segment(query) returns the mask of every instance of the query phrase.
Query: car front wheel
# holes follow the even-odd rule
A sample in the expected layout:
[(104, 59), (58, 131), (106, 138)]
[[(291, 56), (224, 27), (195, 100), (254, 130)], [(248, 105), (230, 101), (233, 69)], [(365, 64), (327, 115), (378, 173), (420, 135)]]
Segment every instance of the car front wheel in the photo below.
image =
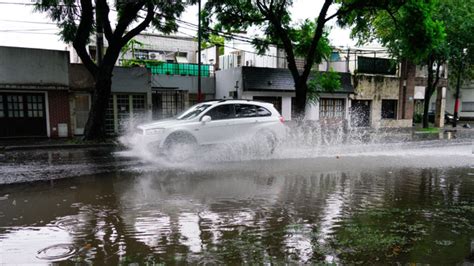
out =
[(192, 157), (195, 153), (198, 145), (196, 139), (192, 135), (185, 133), (177, 132), (179, 133), (174, 133), (167, 138), (163, 146), (163, 152), (166, 159), (172, 162), (182, 162), (187, 160)]

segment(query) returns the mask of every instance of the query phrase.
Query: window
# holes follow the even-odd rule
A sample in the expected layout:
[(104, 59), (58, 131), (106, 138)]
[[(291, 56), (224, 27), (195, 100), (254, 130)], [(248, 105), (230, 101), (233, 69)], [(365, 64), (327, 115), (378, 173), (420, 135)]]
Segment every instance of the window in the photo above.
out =
[(212, 119), (213, 120), (217, 120), (230, 119), (235, 117), (233, 105), (229, 104), (225, 104), (225, 105), (216, 106), (205, 114), (206, 115), (210, 116)]
[(474, 112), (474, 102), (462, 102), (462, 111), (465, 112)]
[(396, 64), (394, 60), (384, 58), (380, 58), (368, 57), (358, 56), (357, 58), (357, 62), (358, 66), (357, 67), (358, 73), (376, 74), (389, 75), (395, 75), (396, 73)]
[(136, 59), (145, 60), (149, 59), (148, 51), (144, 50), (135, 50), (134, 54), (135, 58)]
[(257, 117), (257, 109), (255, 105), (238, 104), (236, 105), (235, 106), (235, 113), (237, 118), (244, 118), (253, 117)]
[(345, 100), (343, 99), (339, 99), (321, 98), (320, 101), (320, 105), (319, 109), (321, 118), (344, 118), (345, 116)]
[(28, 117), (42, 117), (44, 116), (43, 109), (43, 96), (39, 95), (27, 95), (26, 97), (27, 103)]
[(107, 133), (111, 134), (115, 132), (114, 119), (114, 99), (113, 101), (114, 96), (112, 94), (109, 99), (108, 107), (107, 107), (105, 119), (105, 129)]
[(269, 97), (259, 96), (255, 96), (254, 95), (253, 100), (259, 101), (266, 102), (273, 104), (276, 110), (278, 110), (281, 114), (282, 108), (282, 97)]
[(132, 101), (133, 113), (135, 117), (137, 117), (143, 115), (145, 112), (145, 95), (132, 95)]
[(382, 119), (396, 119), (397, 117), (397, 100), (382, 100)]
[(188, 120), (192, 119), (196, 117), (204, 111), (208, 109), (211, 105), (212, 104), (197, 104), (186, 111), (177, 117), (178, 120)]
[(11, 117), (24, 117), (24, 113), (23, 96), (19, 95), (7, 95), (7, 104), (8, 116)]
[(265, 108), (260, 106), (257, 106), (257, 116), (261, 117), (270, 116), (271, 116), (271, 112)]

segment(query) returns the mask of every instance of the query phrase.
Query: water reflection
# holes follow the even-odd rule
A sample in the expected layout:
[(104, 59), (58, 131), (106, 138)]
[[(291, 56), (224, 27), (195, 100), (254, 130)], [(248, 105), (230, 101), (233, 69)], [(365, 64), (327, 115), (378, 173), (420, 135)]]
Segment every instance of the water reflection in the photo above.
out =
[[(362, 167), (351, 171), (318, 170), (310, 165), (288, 171), (258, 171), (262, 168), (268, 169), (269, 165), (254, 166), (241, 164), (248, 171), (230, 171), (218, 168), (201, 172), (155, 171), (137, 173), (117, 172), (78, 179), (57, 181), (52, 184), (18, 185), (0, 188), (0, 219), (0, 263), (48, 263), (52, 261), (61, 261), (115, 264), (136, 262), (187, 263), (299, 263), (333, 262), (358, 263), (379, 261), (387, 263), (404, 262), (439, 263), (454, 264), (472, 260), (471, 243), (474, 237), (474, 179), (468, 174), (474, 171), (471, 167), (443, 168), (386, 167), (369, 170)], [(58, 257), (48, 259), (41, 255), (47, 247), (55, 249), (46, 250)]]

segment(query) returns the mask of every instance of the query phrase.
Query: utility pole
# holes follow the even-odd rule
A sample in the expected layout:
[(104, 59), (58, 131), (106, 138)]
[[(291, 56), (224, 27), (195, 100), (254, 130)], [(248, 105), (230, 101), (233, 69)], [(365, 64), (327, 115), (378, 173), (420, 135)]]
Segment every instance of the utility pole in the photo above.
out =
[(198, 3), (198, 90), (197, 101), (198, 103), (202, 101), (201, 88), (201, 41), (202, 37), (201, 30), (201, 12), (200, 14), (201, 8), (201, 0), (199, 0)]
[(101, 13), (98, 10), (98, 5), (96, 2), (96, 61), (98, 66), (102, 65), (103, 53), (103, 28), (102, 19), (99, 14)]

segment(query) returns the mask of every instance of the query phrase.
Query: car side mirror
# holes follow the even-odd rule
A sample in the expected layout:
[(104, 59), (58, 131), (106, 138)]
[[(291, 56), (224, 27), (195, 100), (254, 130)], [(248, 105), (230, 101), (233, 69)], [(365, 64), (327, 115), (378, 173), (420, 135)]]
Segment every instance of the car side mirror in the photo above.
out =
[(206, 115), (202, 117), (201, 120), (202, 124), (205, 124), (211, 121), (212, 119), (210, 116)]

